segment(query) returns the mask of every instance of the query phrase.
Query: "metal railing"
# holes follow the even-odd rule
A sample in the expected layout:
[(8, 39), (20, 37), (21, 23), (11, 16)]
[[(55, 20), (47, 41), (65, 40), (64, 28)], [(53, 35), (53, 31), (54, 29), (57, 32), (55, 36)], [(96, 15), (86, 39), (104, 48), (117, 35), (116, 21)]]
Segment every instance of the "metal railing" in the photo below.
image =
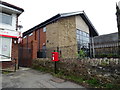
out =
[(99, 43), (94, 43), (95, 56), (98, 57), (119, 57), (118, 52), (119, 48), (118, 50), (119, 43), (116, 41), (113, 42), (113, 41), (109, 42)]
[[(5, 58), (9, 58), (13, 61), (12, 62), (14, 61), (14, 70), (16, 73), (16, 58), (14, 58), (4, 55), (0, 54), (0, 56), (7, 57)], [(7, 63), (6, 62), (6, 64), (7, 64)]]

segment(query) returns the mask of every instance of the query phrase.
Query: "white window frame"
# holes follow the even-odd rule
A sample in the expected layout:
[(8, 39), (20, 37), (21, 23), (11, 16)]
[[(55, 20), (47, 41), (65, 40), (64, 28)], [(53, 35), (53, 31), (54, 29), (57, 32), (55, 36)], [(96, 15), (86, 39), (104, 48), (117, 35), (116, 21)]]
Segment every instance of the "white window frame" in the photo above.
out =
[(43, 27), (43, 32), (46, 32), (46, 27)]
[[(12, 51), (12, 39), (11, 37), (10, 46), (10, 56), (8, 57), (11, 57)], [(2, 59), (2, 56), (0, 56), (0, 61), (11, 61), (11, 58), (7, 59)], [(2, 54), (2, 47), (0, 47), (0, 54)], [(2, 38), (0, 41), (2, 44)]]
[(33, 34), (34, 33), (30, 33), (29, 36), (32, 36)]
[(1, 16), (0, 18), (3, 19), (2, 16), (5, 15), (11, 17), (11, 23), (3, 23), (2, 19), (0, 22), (2, 24), (13, 26), (12, 25), (12, 15), (7, 14), (2, 12), (0, 12)]
[(27, 36), (22, 37), (25, 39)]
[[(0, 35), (0, 54), (3, 54), (2, 53), (2, 49), (1, 44), (2, 46), (2, 39)], [(0, 62), (1, 60), (1, 55), (0, 56)]]

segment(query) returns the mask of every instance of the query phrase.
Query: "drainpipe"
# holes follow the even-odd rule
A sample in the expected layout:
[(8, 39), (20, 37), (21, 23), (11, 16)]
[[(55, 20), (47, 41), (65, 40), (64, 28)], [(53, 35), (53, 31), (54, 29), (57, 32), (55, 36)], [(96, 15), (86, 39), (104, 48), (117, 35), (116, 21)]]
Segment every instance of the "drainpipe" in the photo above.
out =
[(38, 44), (38, 50), (40, 53), (40, 30), (39, 28), (39, 33)]
[(27, 40), (27, 44), (26, 48), (28, 49), (28, 35), (26, 36)]
[[(27, 58), (29, 54), (28, 47), (28, 39), (29, 35), (27, 35)], [(29, 61), (28, 63), (29, 60), (26, 61), (27, 65), (25, 66), (29, 65)]]

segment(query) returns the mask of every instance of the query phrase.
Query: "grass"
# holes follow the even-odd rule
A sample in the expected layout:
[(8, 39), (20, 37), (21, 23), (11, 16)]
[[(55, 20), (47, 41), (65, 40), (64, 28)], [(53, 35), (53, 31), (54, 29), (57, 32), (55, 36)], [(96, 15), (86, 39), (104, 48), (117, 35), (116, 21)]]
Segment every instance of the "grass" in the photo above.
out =
[(33, 67), (33, 69), (43, 72), (53, 73), (52, 72), (54, 71), (45, 67)]
[(8, 70), (4, 71), (6, 70), (2, 71), (2, 74), (8, 74), (13, 72), (11, 71), (6, 71)]
[(84, 86), (87, 87), (92, 87), (90, 86), (94, 87), (99, 86), (98, 80), (94, 79), (87, 80), (85, 77), (86, 76), (81, 76), (77, 77), (79, 76), (69, 75), (63, 75), (65, 74), (60, 72), (56, 74), (54, 74), (54, 76), (68, 80), (72, 81), (79, 84)]
[(89, 79), (84, 76), (81, 76), (77, 77), (79, 76), (67, 75), (63, 75), (65, 74), (60, 72), (56, 74), (54, 74), (54, 76), (65, 79), (76, 82), (77, 83), (86, 87), (91, 88), (111, 88), (113, 90), (120, 90), (120, 85), (116, 85), (111, 83), (102, 83), (98, 80), (95, 78), (93, 78)]
[(37, 68), (33, 68), (39, 71), (48, 72), (52, 74), (53, 76), (58, 77), (63, 79), (72, 81), (79, 84), (89, 88), (111, 88), (113, 90), (120, 90), (120, 85), (116, 85), (111, 83), (102, 83), (98, 80), (95, 78), (89, 78), (89, 79), (84, 76), (78, 76), (72, 75), (65, 73), (68, 71), (61, 71), (57, 72), (57, 74), (54, 73), (54, 70), (43, 67), (35, 67)]
[(83, 82), (85, 80), (83, 78), (74, 76), (72, 75), (66, 75), (62, 72), (60, 72), (56, 74), (53, 74), (54, 76), (66, 79), (71, 80), (73, 80), (77, 82)]

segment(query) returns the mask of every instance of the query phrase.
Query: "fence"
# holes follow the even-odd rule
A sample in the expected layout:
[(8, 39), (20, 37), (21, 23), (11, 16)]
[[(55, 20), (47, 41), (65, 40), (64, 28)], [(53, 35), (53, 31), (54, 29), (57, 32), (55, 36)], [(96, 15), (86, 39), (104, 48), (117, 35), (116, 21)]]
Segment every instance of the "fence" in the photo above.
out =
[(7, 68), (3, 69), (5, 68), (2, 69), (2, 67), (1, 68), (2, 70), (14, 71), (12, 70), (16, 71), (17, 68), (16, 63), (17, 63), (16, 58), (14, 58), (4, 55), (0, 54), (0, 56), (4, 57), (9, 58), (12, 60), (7, 62), (6, 60), (6, 62), (2, 62), (2, 63), (1, 67), (2, 65), (4, 67), (5, 66)]
[(79, 44), (75, 44), (77, 45), (63, 46), (57, 47), (53, 47), (47, 48), (46, 46), (46, 50), (41, 50), (43, 49), (40, 50), (41, 54), (41, 56), (39, 57), (43, 58), (47, 57), (45, 58), (51, 58), (52, 54), (52, 52), (56, 51), (59, 52), (59, 58), (72, 58), (85, 57), (89, 57), (90, 55), (90, 51), (89, 47), (90, 49), (89, 45), (84, 46)]
[(119, 49), (118, 45), (119, 46), (117, 41), (113, 41), (115, 42), (107, 42), (101, 43), (87, 44), (89, 43), (85, 44), (87, 43), (81, 44), (71, 45), (67, 46), (51, 47), (50, 48), (46, 47), (46, 50), (42, 50), (42, 49), (40, 50), (41, 54), (41, 58), (51, 58), (52, 55), (50, 54), (54, 51), (60, 52), (59, 53), (60, 58), (75, 58), (90, 57), (95, 56), (97, 58), (102, 58), (106, 57), (111, 58), (118, 58), (119, 56), (118, 51), (119, 53)]
[(119, 52), (119, 48), (118, 45), (119, 47), (118, 41), (113, 41), (115, 42), (110, 42), (98, 43), (94, 43), (94, 45), (95, 57), (113, 57), (114, 58), (119, 57), (118, 52)]

